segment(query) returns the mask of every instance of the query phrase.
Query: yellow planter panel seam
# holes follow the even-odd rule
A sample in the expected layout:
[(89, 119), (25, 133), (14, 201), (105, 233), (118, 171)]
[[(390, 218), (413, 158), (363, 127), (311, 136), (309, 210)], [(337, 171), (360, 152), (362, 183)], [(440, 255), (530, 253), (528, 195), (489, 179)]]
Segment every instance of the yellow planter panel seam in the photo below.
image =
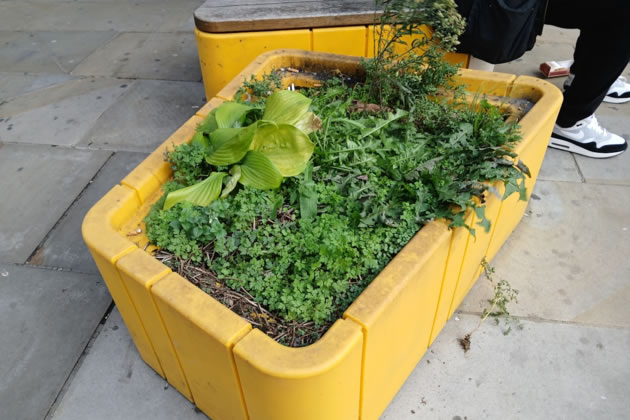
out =
[(83, 237), (116, 305), (143, 360), (159, 374), (164, 377), (163, 371), (155, 353), (134, 305), (115, 265), (119, 258), (137, 249), (135, 245), (115, 231), (125, 218), (129, 218), (139, 208), (139, 200), (136, 192), (128, 187), (118, 185), (108, 192), (88, 213), (83, 222), (82, 229)]
[(458, 280), (449, 311), (449, 318), (461, 303), (482, 272), (481, 263), (486, 256), (492, 233), (497, 221), (497, 218), (501, 204), (501, 199), (490, 193), (486, 193), (485, 214), (486, 217), (491, 223), (490, 229), (487, 233), (484, 228), (478, 224), (479, 220), (473, 212), (471, 228), (475, 228), (475, 236), (469, 234)]
[(137, 249), (118, 260), (116, 265), (123, 281), (134, 303), (141, 320), (146, 329), (147, 334), (166, 377), (169, 383), (173, 386), (188, 399), (192, 402), (192, 396), (170, 339), (150, 291), (153, 284), (170, 273), (170, 269), (142, 250)]
[(137, 167), (122, 180), (121, 184), (132, 189), (136, 192), (141, 203), (145, 202), (152, 192), (160, 188), (161, 184), (158, 178), (154, 176), (150, 170), (144, 166), (142, 165)]
[[(429, 343), (429, 347), (441, 331), (450, 317), (450, 306), (456, 289), (467, 243), (470, 232), (464, 227), (458, 227), (450, 230), (451, 235), (448, 255), (444, 272), (440, 294), (434, 322)], [(469, 211), (465, 219), (465, 223), (471, 226), (473, 222), (473, 212)]]
[(373, 281), (345, 312), (344, 317), (355, 321), (364, 328), (366, 336), (364, 362), (361, 419), (377, 419), (389, 403), (427, 349), (433, 325), (450, 242), (450, 233), (445, 223), (433, 222), (424, 226)]
[(250, 420), (322, 420), (346, 420), (357, 419), (359, 415), (360, 388), (363, 339), (360, 326), (349, 320), (338, 320), (319, 341), (303, 348), (290, 348), (279, 344), (257, 329), (248, 334), (235, 345), (234, 352), (238, 372), (242, 385)]
[(160, 279), (151, 287), (151, 291), (179, 359), (196, 405), (205, 413), (213, 419), (225, 419), (244, 420), (248, 419), (247, 410), (244, 405), (240, 383), (237, 375), (232, 353), (233, 345), (251, 330), (251, 325), (219, 302), (211, 298), (199, 288), (177, 274), (172, 273)]

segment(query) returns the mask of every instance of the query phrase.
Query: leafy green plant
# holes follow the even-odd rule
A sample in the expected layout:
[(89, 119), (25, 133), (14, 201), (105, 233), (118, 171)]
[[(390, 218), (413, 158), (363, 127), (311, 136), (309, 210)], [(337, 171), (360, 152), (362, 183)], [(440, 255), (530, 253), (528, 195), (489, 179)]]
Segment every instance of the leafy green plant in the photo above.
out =
[(442, 76), (452, 77), (456, 70), (454, 66), (445, 65), (442, 53), (450, 51), (458, 44), (458, 38), (465, 28), (465, 21), (457, 12), (454, 0), (378, 0), (377, 5), (382, 11), (375, 29), (374, 58), (366, 62), (368, 79), (366, 83), (370, 88), (371, 97), (380, 104), (396, 102), (403, 104), (407, 103), (411, 94), (433, 94), (436, 87), (440, 87)]
[(517, 320), (509, 313), (508, 304), (513, 302), (518, 303), (517, 297), (519, 292), (511, 287), (510, 283), (503, 278), (496, 282), (494, 278), (495, 268), (488, 263), (484, 257), (481, 263), (485, 276), (494, 287), (494, 293), (492, 299), (488, 300), (489, 307), (483, 309), (479, 323), (475, 329), (459, 340), (460, 345), (466, 353), (470, 348), (472, 335), (483, 323), (488, 317), (492, 317), (498, 326), (503, 319), (507, 327), (503, 331), (503, 335), (508, 335), (512, 330), (512, 322)]
[[(200, 163), (199, 155), (203, 157), (207, 163), (216, 167), (229, 167), (229, 173), (221, 171), (213, 172), (203, 181), (169, 193), (162, 207), (166, 210), (183, 201), (202, 206), (207, 206), (221, 196), (225, 197), (240, 183), (246, 186), (263, 190), (278, 188), (284, 177), (296, 176), (303, 172), (313, 152), (314, 146), (307, 134), (318, 128), (318, 118), (309, 109), (311, 100), (296, 92), (278, 90), (269, 96), (261, 119), (246, 125), (247, 115), (258, 108), (235, 102), (227, 102), (214, 109), (200, 125), (198, 131), (192, 141), (191, 161)], [(192, 176), (199, 175), (199, 170), (192, 169)]]
[(282, 77), (277, 73), (269, 73), (259, 80), (253, 75), (251, 75), (250, 79), (244, 81), (242, 86), (238, 90), (235, 95), (238, 101), (250, 104), (256, 104), (265, 99), (274, 92), (282, 88)]

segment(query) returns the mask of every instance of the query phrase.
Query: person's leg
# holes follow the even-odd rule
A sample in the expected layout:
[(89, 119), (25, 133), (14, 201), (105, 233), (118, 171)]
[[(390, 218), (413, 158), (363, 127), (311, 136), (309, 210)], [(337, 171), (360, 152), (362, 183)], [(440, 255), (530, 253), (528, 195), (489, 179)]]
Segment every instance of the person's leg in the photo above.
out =
[(549, 0), (545, 23), (560, 27), (581, 29), (574, 55), (574, 63), (570, 71), (576, 76), (564, 93), (564, 102), (556, 124), (562, 127), (571, 127), (578, 121), (591, 116), (603, 100), (610, 87), (623, 71), (630, 59), (630, 0), (620, 0), (577, 1), (572, 0)]
[(571, 71), (574, 76), (571, 84), (565, 88), (564, 101), (548, 146), (596, 158), (613, 157), (627, 150), (627, 142), (621, 137), (602, 128), (593, 114), (630, 60), (630, 0), (600, 0), (596, 1), (549, 0), (545, 23), (565, 28), (575, 28), (581, 30), (574, 54), (574, 62)]
[(493, 64), (480, 59), (473, 56), (470, 56), (469, 64), (468, 65), (468, 69), (482, 70), (483, 71), (493, 72), (494, 70), (495, 65)]

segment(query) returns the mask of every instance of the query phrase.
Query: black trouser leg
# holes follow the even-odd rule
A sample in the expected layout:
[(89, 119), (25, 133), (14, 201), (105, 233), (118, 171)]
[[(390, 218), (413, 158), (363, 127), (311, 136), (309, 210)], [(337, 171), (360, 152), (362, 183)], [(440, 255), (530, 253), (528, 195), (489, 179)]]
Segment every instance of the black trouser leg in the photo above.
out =
[(591, 1), (569, 0), (549, 0), (545, 23), (564, 28), (581, 30), (574, 54), (574, 64), (570, 71), (576, 76), (570, 87), (565, 91), (563, 104), (556, 123), (563, 127), (573, 126), (576, 122), (593, 114), (604, 98), (609, 88), (622, 72), (630, 60), (630, 0), (603, 0)]

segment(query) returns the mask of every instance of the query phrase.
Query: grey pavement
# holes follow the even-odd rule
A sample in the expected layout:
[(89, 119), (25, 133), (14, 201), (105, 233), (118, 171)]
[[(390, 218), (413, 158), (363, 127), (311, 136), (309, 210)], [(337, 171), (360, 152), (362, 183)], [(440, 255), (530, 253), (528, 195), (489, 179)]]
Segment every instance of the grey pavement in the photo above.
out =
[[(25, 1), (0, 1), (0, 182), (0, 380), (0, 420), (38, 420), (81, 413), (78, 418), (97, 418), (85, 394), (78, 400), (71, 397), (86, 376), (102, 388), (85, 387), (93, 401), (107, 402), (101, 418), (137, 419), (182, 417), (182, 409), (199, 418), (205, 418), (192, 404), (171, 389), (140, 360), (116, 311), (106, 321), (112, 300), (81, 237), (81, 223), (88, 209), (205, 103), (193, 32), (192, 13), (202, 0), (167, 1), (81, 0), (33, 0)], [(145, 406), (132, 405), (133, 411), (115, 411), (115, 407), (126, 407), (113, 395), (124, 388), (129, 399), (146, 401)], [(121, 354), (117, 354), (119, 344), (126, 342)], [(132, 374), (130, 363), (137, 365), (137, 372)], [(109, 382), (123, 368), (125, 373)], [(156, 393), (154, 385), (166, 394)]]
[(76, 75), (94, 75), (123, 78), (195, 81), (199, 82), (202, 78), (196, 52), (196, 45), (193, 33), (179, 33), (175, 34), (163, 33), (127, 33), (121, 35), (86, 58), (72, 73)]
[(118, 79), (104, 79), (88, 78), (70, 80), (55, 86), (35, 91), (17, 98), (0, 107), (0, 117), (4, 119), (0, 123), (0, 139), (13, 143), (46, 144), (72, 146), (80, 142), (101, 116), (118, 98), (124, 94), (131, 82)]
[(84, 244), (81, 234), (81, 223), (88, 210), (115, 185), (117, 184), (146, 157), (146, 153), (130, 152), (116, 152), (110, 156), (106, 163), (102, 166), (98, 173), (54, 227), (38, 248), (28, 260), (28, 264), (61, 268), (81, 272), (99, 274), (96, 266), (88, 250)]
[(100, 276), (53, 270), (48, 270), (18, 265), (0, 264), (0, 356), (0, 394), (1, 418), (9, 420), (31, 420), (44, 418), (73, 369), (111, 302), (111, 298)]
[(113, 150), (121, 150), (151, 152), (195, 113), (197, 109), (205, 103), (202, 84), (197, 82), (166, 81), (156, 80), (136, 80), (128, 85), (127, 91), (114, 106), (110, 106), (91, 127), (78, 144), (82, 146)]
[(142, 361), (116, 308), (108, 318), (98, 336), (87, 350), (84, 359), (54, 411), (51, 420), (80, 420), (141, 419), (161, 419), (202, 420), (207, 418), (191, 403)]
[(117, 34), (113, 31), (101, 32), (55, 32), (0, 32), (0, 70), (8, 72), (67, 73), (73, 69), (93, 51), (101, 45), (111, 40)]
[[(1, 0), (0, 5), (0, 213), (0, 379), (0, 419), (58, 420), (91, 419), (205, 419), (203, 414), (141, 361), (117, 310), (108, 311), (111, 299), (81, 238), (80, 225), (87, 210), (205, 102), (194, 38), (192, 12), (203, 0), (74, 0)], [(382, 416), (383, 420), (428, 419), (466, 419), (627, 418), (630, 411), (630, 358), (630, 259), (630, 152), (609, 160), (589, 159), (549, 149), (525, 217), (493, 261), (497, 278), (503, 278), (519, 291), (519, 303), (509, 307), (517, 322), (509, 335), (503, 336), (503, 327), (487, 321), (476, 328), (494, 288), (486, 278), (480, 279)], [(578, 32), (547, 26), (535, 49), (517, 61), (499, 66), (495, 70), (536, 76), (541, 61), (570, 59)], [(630, 105), (604, 105), (596, 113), (604, 126), (628, 138), (630, 132)], [(464, 353), (456, 340), (473, 331), (470, 350)], [(550, 80), (560, 87), (564, 78)]]
[(453, 419), (627, 419), (630, 384), (627, 377), (628, 370), (619, 365), (628, 360), (626, 351), (630, 343), (630, 331), (626, 329), (592, 327), (576, 324), (522, 320), (507, 337), (493, 322), (486, 322), (471, 335), (471, 349), (464, 354), (457, 340), (474, 330), (479, 324), (479, 315), (459, 314), (448, 322), (445, 329), (422, 359), (383, 415), (381, 420)]
[(0, 208), (0, 262), (17, 263), (24, 263), (46, 235), (54, 226), (107, 159), (110, 153), (105, 151), (92, 150), (65, 149), (61, 147), (8, 144), (0, 144), (0, 178), (4, 180), (0, 186), (3, 204)]

